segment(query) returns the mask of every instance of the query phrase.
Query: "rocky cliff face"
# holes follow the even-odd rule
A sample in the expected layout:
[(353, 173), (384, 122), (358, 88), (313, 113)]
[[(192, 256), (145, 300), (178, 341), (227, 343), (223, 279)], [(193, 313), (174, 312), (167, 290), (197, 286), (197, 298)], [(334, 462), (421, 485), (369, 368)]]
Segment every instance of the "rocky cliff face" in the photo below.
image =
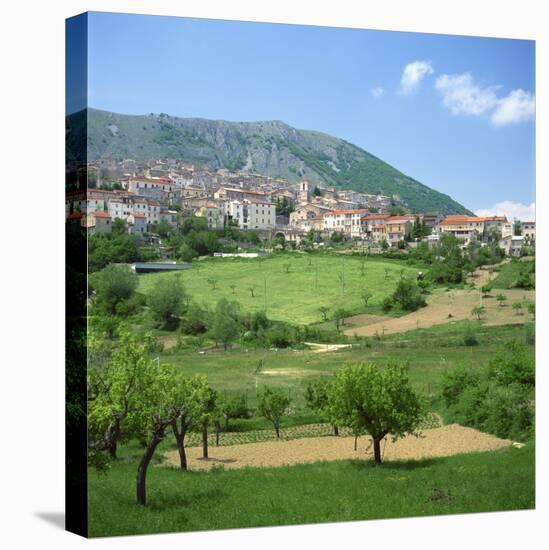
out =
[(275, 177), (279, 176), (294, 182), (305, 177), (313, 183), (375, 194), (398, 195), (414, 211), (439, 211), (443, 213), (469, 213), (467, 209), (446, 195), (438, 192), (403, 174), (378, 158), (348, 142), (320, 132), (296, 129), (280, 121), (241, 122), (173, 117), (162, 113), (139, 116), (118, 114), (91, 109), (67, 117), (67, 146), (69, 158), (78, 154), (76, 141), (71, 144), (71, 137), (76, 127), (83, 124), (87, 116), (88, 138), (88, 160), (129, 158), (147, 160), (162, 158), (174, 158), (206, 165), (212, 169), (223, 168), (252, 171)]

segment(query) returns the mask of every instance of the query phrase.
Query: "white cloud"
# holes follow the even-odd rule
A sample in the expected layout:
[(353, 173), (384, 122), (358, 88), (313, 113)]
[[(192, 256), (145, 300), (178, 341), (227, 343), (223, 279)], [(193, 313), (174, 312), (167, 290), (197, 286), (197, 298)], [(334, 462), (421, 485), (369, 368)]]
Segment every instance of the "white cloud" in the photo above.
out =
[(508, 201), (502, 201), (489, 208), (475, 210), (475, 214), (480, 217), (489, 216), (502, 215), (506, 216), (508, 220), (512, 221), (516, 218), (522, 221), (535, 221), (535, 202), (529, 205), (518, 202)]
[(455, 115), (463, 114), (466, 115), (480, 115), (492, 110), (497, 105), (498, 101), (496, 93), (497, 86), (482, 87), (475, 83), (470, 73), (462, 73), (464, 74), (453, 75), (443, 74), (436, 79), (435, 88), (442, 94), (443, 100), (443, 104)]
[(415, 61), (408, 64), (404, 68), (400, 83), (400, 92), (404, 94), (409, 94), (415, 90), (426, 75), (433, 74), (434, 70), (430, 61)]
[(455, 115), (469, 115), (474, 116), (489, 115), (491, 123), (495, 126), (502, 126), (526, 121), (534, 117), (535, 109), (535, 98), (532, 94), (521, 89), (512, 90), (506, 97), (498, 98), (497, 92), (500, 86), (482, 86), (476, 82), (469, 72), (455, 75), (442, 74), (436, 79), (435, 88), (442, 94), (443, 104)]
[(375, 87), (370, 90), (371, 95), (375, 98), (379, 98), (383, 96), (384, 94), (385, 93), (383, 88), (381, 87)]
[(531, 94), (521, 89), (517, 89), (510, 92), (508, 96), (498, 101), (497, 106), (493, 112), (491, 118), (492, 125), (500, 126), (518, 123), (532, 119), (535, 113), (535, 97)]

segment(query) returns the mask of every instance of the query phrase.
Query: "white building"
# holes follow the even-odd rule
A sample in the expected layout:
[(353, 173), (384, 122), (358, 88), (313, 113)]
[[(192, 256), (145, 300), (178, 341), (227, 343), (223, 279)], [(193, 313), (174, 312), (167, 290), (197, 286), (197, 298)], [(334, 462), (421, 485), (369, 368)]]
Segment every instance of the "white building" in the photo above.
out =
[(369, 212), (364, 209), (355, 209), (351, 210), (334, 210), (324, 215), (324, 230), (328, 231), (330, 234), (337, 231), (343, 232), (346, 235), (352, 237), (360, 237), (362, 232), (361, 225), (361, 218)]
[(228, 219), (236, 221), (241, 229), (271, 229), (275, 227), (275, 205), (269, 202), (253, 199), (245, 199), (241, 200), (232, 200), (227, 202), (227, 211)]

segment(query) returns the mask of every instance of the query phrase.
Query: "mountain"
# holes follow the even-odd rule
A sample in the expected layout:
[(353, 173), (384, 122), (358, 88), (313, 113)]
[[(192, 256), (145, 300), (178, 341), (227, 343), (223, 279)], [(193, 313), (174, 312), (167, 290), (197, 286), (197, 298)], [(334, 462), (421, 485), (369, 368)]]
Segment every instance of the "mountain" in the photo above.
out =
[(213, 169), (222, 168), (255, 172), (274, 177), (279, 176), (294, 182), (306, 177), (311, 183), (374, 194), (397, 195), (414, 211), (438, 211), (444, 214), (471, 212), (448, 196), (428, 187), (403, 173), (366, 151), (346, 141), (321, 132), (296, 129), (280, 121), (238, 122), (192, 118), (179, 118), (164, 114), (124, 115), (92, 109), (67, 116), (67, 158), (81, 158), (83, 144), (75, 137), (84, 125), (87, 117), (88, 139), (88, 160), (131, 158), (141, 160), (172, 158), (205, 165)]

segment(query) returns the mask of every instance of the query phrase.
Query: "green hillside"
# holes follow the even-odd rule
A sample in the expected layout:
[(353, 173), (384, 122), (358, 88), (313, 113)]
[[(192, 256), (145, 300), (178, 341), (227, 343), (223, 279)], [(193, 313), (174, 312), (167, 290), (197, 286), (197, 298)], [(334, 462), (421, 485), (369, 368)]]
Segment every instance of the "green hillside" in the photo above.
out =
[[(470, 213), (467, 209), (447, 195), (438, 192), (407, 176), (375, 156), (348, 142), (320, 132), (296, 129), (280, 121), (239, 122), (173, 117), (165, 114), (123, 115), (88, 108), (87, 115), (88, 136), (87, 151), (89, 160), (131, 158), (141, 160), (172, 158), (202, 164), (214, 169), (247, 170), (297, 181), (304, 177), (313, 183), (375, 194), (398, 195), (413, 211), (438, 211), (442, 213)], [(81, 158), (81, 146), (75, 136), (76, 130), (85, 123), (86, 112), (70, 115), (67, 120), (67, 158)]]

